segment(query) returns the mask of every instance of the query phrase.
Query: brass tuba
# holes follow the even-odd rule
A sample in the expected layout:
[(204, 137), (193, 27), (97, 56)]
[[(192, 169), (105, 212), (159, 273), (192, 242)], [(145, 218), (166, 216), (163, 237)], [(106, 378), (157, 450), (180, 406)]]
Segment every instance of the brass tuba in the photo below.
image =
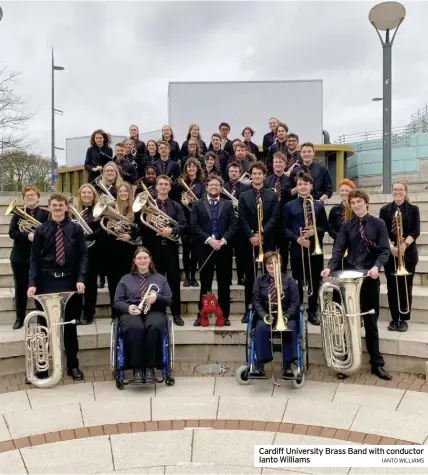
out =
[[(329, 279), (321, 284), (319, 291), (321, 328), (321, 338), (326, 364), (338, 373), (349, 375), (360, 368), (362, 360), (362, 349), (360, 329), (360, 316), (375, 313), (373, 309), (367, 312), (361, 313), (360, 306), (360, 292), (363, 281), (367, 276), (367, 272), (358, 270), (336, 271)], [(329, 301), (328, 290), (336, 290), (340, 296), (341, 303)]]
[[(25, 344), (26, 375), (29, 383), (41, 388), (46, 388), (54, 386), (61, 380), (63, 371), (62, 354), (62, 340), (63, 326), (67, 324), (76, 324), (76, 319), (69, 322), (64, 322), (65, 308), (70, 298), (75, 292), (63, 292), (59, 293), (45, 294), (33, 296), (42, 305), (43, 311), (36, 310), (29, 313), (24, 320)], [(52, 371), (49, 377), (45, 379), (41, 379), (37, 377), (36, 373), (47, 371), (52, 367)], [(46, 320), (46, 324), (43, 325), (38, 322), (40, 316)]]
[[(134, 213), (141, 212), (140, 217), (142, 224), (151, 229), (157, 232), (166, 227), (170, 227), (172, 228), (177, 226), (177, 222), (160, 210), (157, 206), (152, 204), (147, 192), (141, 192), (136, 198), (133, 205), (133, 209)], [(167, 238), (174, 242), (179, 242), (179, 236), (170, 235)], [(151, 222), (146, 221), (146, 215), (151, 215)]]
[[(133, 229), (138, 229), (138, 225), (121, 214), (114, 208), (114, 204), (106, 197), (102, 197), (94, 207), (93, 214), (94, 219), (101, 219), (100, 224), (104, 231), (117, 237), (123, 234), (127, 234), (131, 233)], [(140, 237), (135, 241), (123, 241), (133, 245), (138, 245), (142, 242)], [(103, 222), (107, 219), (108, 223)]]
[[(83, 217), (74, 206), (73, 203), (73, 197), (68, 198), (68, 209), (72, 216), (73, 216), (72, 221), (80, 225), (82, 228), (85, 235), (89, 235), (93, 233), (92, 229), (90, 227)], [(95, 243), (95, 241), (87, 241), (86, 243), (88, 248), (93, 246)]]
[(21, 232), (34, 233), (37, 228), (41, 223), (33, 217), (27, 213), (23, 209), (19, 207), (16, 200), (13, 200), (8, 207), (5, 213), (5, 217), (11, 214), (14, 214), (20, 217), (18, 223), (18, 227)]
[[(396, 223), (397, 235), (397, 259), (394, 258), (395, 271), (396, 283), (397, 296), (398, 306), (400, 314), (406, 314), (410, 313), (410, 304), (409, 297), (407, 280), (406, 276), (411, 274), (406, 270), (404, 262), (404, 255), (399, 247), (404, 243), (403, 234), (403, 228), (402, 215), (401, 211), (397, 209), (394, 215), (394, 219)], [(401, 305), (399, 291), (398, 277), (404, 277), (404, 283), (406, 295), (406, 309), (401, 309)]]

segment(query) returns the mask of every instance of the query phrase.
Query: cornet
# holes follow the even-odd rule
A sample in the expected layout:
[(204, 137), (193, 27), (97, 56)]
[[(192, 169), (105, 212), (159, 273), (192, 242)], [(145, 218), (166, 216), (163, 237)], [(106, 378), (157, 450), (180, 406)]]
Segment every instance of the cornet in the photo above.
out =
[[(187, 200), (190, 203), (197, 200), (198, 199), (190, 187), (186, 184), (185, 180), (181, 177), (179, 177), (174, 181), (177, 183), (181, 185), (185, 190), (185, 191), (181, 193), (181, 199)], [(185, 207), (189, 209), (189, 205), (185, 205), (187, 206)]]
[[(411, 274), (406, 270), (404, 262), (404, 255), (401, 250), (401, 245), (404, 241), (403, 236), (403, 228), (402, 215), (401, 211), (397, 209), (393, 218), (396, 222), (397, 236), (397, 258), (394, 258), (395, 271), (396, 283), (398, 306), (400, 314), (406, 314), (410, 313), (410, 304), (409, 297), (407, 280), (406, 276)], [(401, 309), (401, 306), (399, 288), (398, 277), (404, 277), (404, 282), (406, 297), (406, 303), (407, 305), (405, 310)]]
[[(85, 220), (73, 205), (73, 197), (68, 198), (68, 209), (71, 214), (73, 217), (72, 221), (80, 225), (85, 235), (89, 235), (93, 233), (92, 229), (90, 227)], [(93, 241), (86, 242), (88, 248), (93, 246), (95, 243), (94, 239)]]
[(247, 184), (251, 184), (252, 183), (252, 179), (249, 173), (248, 172), (244, 172), (237, 181), (241, 183)]
[(144, 315), (148, 313), (151, 307), (151, 305), (149, 304), (145, 304), (145, 302), (150, 293), (153, 292), (157, 294), (160, 290), (157, 284), (150, 284), (140, 303), (138, 307)]

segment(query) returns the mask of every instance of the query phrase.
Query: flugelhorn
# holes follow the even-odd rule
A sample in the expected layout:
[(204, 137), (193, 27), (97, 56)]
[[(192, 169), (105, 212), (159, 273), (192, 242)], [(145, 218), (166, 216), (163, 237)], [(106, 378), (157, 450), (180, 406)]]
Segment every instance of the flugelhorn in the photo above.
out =
[[(89, 235), (93, 233), (92, 229), (90, 227), (87, 223), (84, 218), (73, 205), (73, 197), (68, 198), (68, 209), (72, 216), (73, 216), (72, 221), (80, 225), (85, 235)], [(94, 245), (96, 241), (92, 240), (94, 241), (86, 241), (87, 246), (88, 248)]]
[(150, 284), (140, 303), (138, 307), (142, 312), (144, 315), (147, 314), (151, 307), (151, 305), (149, 304), (145, 304), (145, 302), (151, 291), (152, 292), (159, 293), (160, 290), (157, 284)]
[(21, 232), (34, 233), (37, 228), (41, 223), (18, 206), (17, 201), (13, 200), (8, 207), (5, 213), (5, 216), (12, 214), (19, 216), (18, 227)]
[[(398, 305), (399, 310), (400, 314), (406, 314), (410, 313), (410, 304), (409, 297), (407, 280), (406, 276), (411, 274), (406, 270), (404, 262), (404, 254), (401, 250), (401, 246), (404, 242), (403, 233), (403, 226), (402, 215), (401, 211), (397, 209), (394, 215), (393, 219), (395, 220), (397, 233), (397, 258), (394, 258), (395, 273), (393, 274), (396, 278), (396, 285)], [(406, 303), (407, 305), (405, 310), (401, 309), (401, 305), (399, 289), (398, 277), (404, 277), (404, 282), (406, 297)]]
[[(134, 214), (140, 212), (140, 219), (142, 224), (155, 231), (158, 233), (162, 228), (168, 227), (173, 228), (177, 226), (177, 222), (160, 210), (157, 206), (153, 205), (147, 193), (142, 191), (136, 198), (133, 205)], [(167, 237), (169, 239), (174, 242), (178, 242), (179, 238), (180, 237), (172, 235)], [(151, 215), (150, 223), (146, 220), (146, 215)]]

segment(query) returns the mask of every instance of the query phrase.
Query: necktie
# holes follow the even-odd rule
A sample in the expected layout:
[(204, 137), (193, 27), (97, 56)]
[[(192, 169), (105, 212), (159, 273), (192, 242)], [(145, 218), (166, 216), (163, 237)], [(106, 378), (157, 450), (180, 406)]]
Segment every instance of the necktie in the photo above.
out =
[(364, 227), (364, 222), (363, 218), (359, 218), (359, 228), (360, 234), (367, 247), (371, 247), (375, 248), (378, 247), (377, 244), (376, 244), (368, 239), (365, 232)]
[(147, 276), (141, 274), (140, 277), (140, 293), (141, 299), (143, 298), (148, 289), (148, 287)]
[(276, 177), (275, 185), (276, 193), (277, 191), (278, 201), (280, 201), (282, 196), (282, 191), (280, 179), (279, 177)]
[(272, 307), (273, 305), (277, 305), (277, 293), (275, 283), (275, 281), (273, 277), (270, 277), (268, 293), (270, 298), (271, 303)]
[(309, 166), (303, 166), (304, 173), (310, 176), (311, 176), (311, 171)]
[(341, 223), (343, 223), (345, 220), (345, 206), (342, 205)]
[(261, 200), (261, 196), (260, 191), (259, 189), (254, 188), (255, 192), (256, 202), (257, 203)]
[(161, 163), (162, 167), (162, 173), (165, 174), (166, 172), (166, 161), (163, 161), (162, 159)]
[(167, 205), (166, 207), (167, 203), (166, 200), (162, 200), (161, 203), (161, 209), (163, 213), (167, 214)]
[(285, 142), (279, 142), (279, 146), (278, 148), (280, 152), (283, 152), (285, 148)]
[(210, 200), (210, 205), (213, 206), (217, 206), (218, 202), (217, 200)]
[(312, 226), (313, 225), (312, 218), (312, 211), (310, 202), (308, 201), (306, 204), (306, 211), (308, 222), (308, 226)]
[(295, 161), (295, 155), (294, 153), (290, 153), (288, 156), (287, 167), (290, 168), (294, 165)]
[(246, 146), (246, 150), (249, 152), (251, 152), (251, 142), (244, 142), (245, 146)]
[(83, 221), (87, 222), (88, 215), (89, 209), (90, 208), (85, 208), (82, 210), (81, 217), (85, 220)]
[[(393, 233), (396, 237), (397, 235), (397, 222), (395, 218), (395, 212), (394, 212), (392, 220), (392, 235)], [(396, 211), (401, 211), (401, 208), (397, 206)]]
[(230, 181), (231, 187), (231, 193), (234, 197), (235, 196), (237, 187), (237, 182)]
[(61, 225), (57, 222), (56, 229), (55, 241), (56, 243), (56, 260), (57, 264), (62, 266), (65, 262), (65, 252), (64, 248), (63, 235)]
[(215, 167), (218, 169), (216, 170), (220, 170), (220, 161), (219, 154), (217, 152), (213, 152), (215, 153)]

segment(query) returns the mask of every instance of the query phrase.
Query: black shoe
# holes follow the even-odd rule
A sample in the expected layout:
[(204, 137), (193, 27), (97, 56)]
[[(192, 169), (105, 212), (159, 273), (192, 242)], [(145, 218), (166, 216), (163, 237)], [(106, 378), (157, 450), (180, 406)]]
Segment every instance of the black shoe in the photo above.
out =
[(94, 317), (83, 317), (83, 318), (80, 322), (81, 325), (88, 325), (92, 324), (94, 319), (92, 318)]
[(105, 279), (100, 279), (98, 286), (99, 289), (103, 289), (105, 286)]
[(193, 276), (190, 281), (190, 285), (193, 287), (199, 287), (199, 284), (196, 279), (195, 276)]
[(398, 322), (394, 320), (392, 321), (391, 321), (388, 327), (388, 330), (391, 331), (397, 331), (397, 324)]
[(316, 315), (316, 313), (314, 312), (308, 312), (308, 321), (312, 324), (316, 326), (320, 326), (320, 321)]
[(258, 363), (255, 368), (252, 374), (252, 376), (256, 378), (259, 377), (265, 377), (264, 363)]
[(347, 375), (343, 373), (337, 373), (337, 375), (336, 375), (338, 379), (343, 380), (348, 378), (348, 375)]
[(174, 324), (179, 326), (183, 326), (184, 324), (184, 322), (180, 315), (174, 315), (173, 318)]
[(145, 375), (144, 379), (145, 383), (155, 383), (156, 381), (155, 371), (154, 368), (147, 368), (145, 372)]
[(191, 285), (190, 280), (186, 275), (185, 281), (184, 279), (183, 287), (189, 287)]
[(133, 379), (133, 383), (140, 384), (142, 384), (144, 380), (143, 379), (143, 373), (141, 369), (135, 369), (134, 372)]
[(23, 321), (21, 319), (17, 318), (12, 328), (15, 329), (13, 330), (20, 329), (23, 325)]
[(400, 332), (406, 332), (408, 329), (408, 323), (405, 321), (401, 321), (397, 322), (397, 331)]
[(79, 368), (73, 368), (70, 370), (68, 370), (67, 374), (75, 380), (82, 380), (84, 379), (84, 375), (83, 374), (80, 370)]
[(199, 315), (198, 315), (195, 321), (194, 322), (193, 326), (201, 326), (201, 319)]
[(224, 326), (230, 326), (231, 324), (230, 320), (228, 318), (224, 318)]
[(237, 285), (241, 286), (245, 286), (244, 279), (242, 278), (238, 278)]
[(282, 378), (290, 379), (294, 379), (294, 373), (292, 369), (290, 368), (285, 368), (282, 375), (284, 377)]
[(242, 317), (241, 322), (242, 323), (247, 324), (248, 322), (249, 317), (248, 313), (244, 313), (246, 314)]
[(376, 367), (372, 367), (371, 372), (371, 373), (375, 375), (381, 379), (386, 380), (392, 380), (392, 376), (382, 367), (384, 366), (378, 366)]

